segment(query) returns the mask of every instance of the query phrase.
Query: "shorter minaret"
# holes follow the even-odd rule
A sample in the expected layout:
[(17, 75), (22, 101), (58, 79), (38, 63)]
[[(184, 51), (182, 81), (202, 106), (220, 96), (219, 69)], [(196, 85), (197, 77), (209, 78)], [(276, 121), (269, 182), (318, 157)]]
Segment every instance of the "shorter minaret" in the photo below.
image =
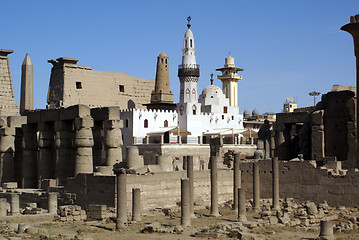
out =
[(20, 111), (21, 116), (22, 115), (28, 110), (33, 110), (33, 65), (30, 58), (28, 54), (26, 54), (22, 64), (21, 88)]
[(157, 66), (156, 73), (155, 88), (151, 95), (151, 102), (152, 104), (157, 103), (173, 103), (173, 95), (171, 91), (170, 92), (169, 80), (168, 59), (167, 55), (163, 52), (157, 57)]
[(222, 75), (217, 76), (218, 79), (222, 81), (222, 88), (225, 95), (229, 100), (230, 106), (238, 106), (238, 90), (237, 86), (238, 80), (242, 80), (242, 75), (238, 75), (237, 73), (238, 71), (242, 71), (244, 70), (240, 68), (236, 68), (234, 62), (234, 58), (230, 56), (229, 56), (225, 59), (225, 63), (224, 68), (215, 69), (217, 70), (215, 71), (221, 71)]

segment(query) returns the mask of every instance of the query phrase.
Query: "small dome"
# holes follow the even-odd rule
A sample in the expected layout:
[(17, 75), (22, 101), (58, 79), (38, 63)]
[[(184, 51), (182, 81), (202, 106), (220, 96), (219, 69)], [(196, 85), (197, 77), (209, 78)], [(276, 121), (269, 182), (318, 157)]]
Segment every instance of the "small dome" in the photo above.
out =
[(255, 108), (252, 112), (252, 116), (259, 116), (259, 111)]
[(235, 67), (234, 60), (234, 58), (230, 56), (229, 55), (226, 59), (225, 57), (225, 67)]
[(184, 37), (187, 38), (193, 38), (193, 34), (191, 30), (189, 29), (187, 29), (187, 30)]
[(243, 116), (246, 118), (250, 117), (250, 114), (249, 110), (246, 109), (243, 113)]
[(159, 56), (162, 57), (167, 57), (167, 55), (163, 52), (161, 52)]
[(211, 85), (207, 86), (207, 87), (203, 89), (202, 93), (203, 97), (205, 95), (216, 95), (223, 94), (222, 89), (219, 87), (214, 85)]

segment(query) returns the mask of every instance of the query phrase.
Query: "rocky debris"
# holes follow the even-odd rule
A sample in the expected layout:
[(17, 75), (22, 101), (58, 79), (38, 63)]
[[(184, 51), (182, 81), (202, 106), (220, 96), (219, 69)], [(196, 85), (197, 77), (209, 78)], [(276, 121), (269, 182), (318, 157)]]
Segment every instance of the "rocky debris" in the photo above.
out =
[(76, 205), (63, 205), (65, 206), (60, 206), (58, 209), (58, 215), (53, 219), (56, 221), (68, 222), (68, 221), (72, 222), (73, 221), (82, 221), (87, 219), (87, 215), (85, 210), (82, 210), (80, 206)]
[(145, 228), (141, 230), (141, 233), (180, 233), (184, 230), (182, 226), (173, 226), (172, 228), (171, 224), (165, 226), (160, 224), (159, 222), (153, 222), (155, 223), (147, 224)]
[(20, 209), (20, 213), (23, 214), (43, 214), (48, 212), (47, 210), (37, 207), (37, 203), (26, 203), (26, 207), (24, 209)]
[(307, 212), (310, 215), (315, 215), (319, 212), (318, 211), (317, 207), (314, 202), (307, 201), (305, 205)]

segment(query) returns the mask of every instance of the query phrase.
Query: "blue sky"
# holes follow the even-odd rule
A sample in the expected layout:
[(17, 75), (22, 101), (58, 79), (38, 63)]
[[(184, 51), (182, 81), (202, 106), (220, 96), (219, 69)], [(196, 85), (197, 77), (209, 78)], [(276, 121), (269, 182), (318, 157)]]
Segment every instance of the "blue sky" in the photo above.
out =
[[(9, 57), (16, 100), (19, 104), (21, 72), (21, 63), (28, 52), (34, 65), (34, 108), (45, 108), (51, 67), (47, 60), (63, 57), (79, 58), (79, 65), (91, 66), (95, 70), (118, 72), (126, 72), (130, 75), (143, 78), (155, 78), (156, 58), (163, 51), (169, 56), (170, 78), (170, 87), (175, 96), (175, 103), (179, 98), (179, 81), (177, 77), (177, 66), (181, 64), (182, 40), (187, 27), (186, 17), (191, 16), (195, 41), (197, 62), (200, 66), (201, 76), (198, 84), (199, 92), (210, 83), (210, 73), (219, 74), (215, 69), (223, 66), (225, 57), (230, 53), (235, 59), (236, 66), (244, 68), (243, 79), (239, 83), (239, 111), (258, 109), (260, 113), (269, 112), (280, 112), (286, 97), (294, 97), (300, 107), (313, 105), (313, 98), (307, 95), (311, 91), (328, 92), (334, 84), (355, 86), (355, 62), (352, 38), (349, 34), (340, 30), (341, 26), (348, 23), (351, 15), (359, 14), (359, 0), (353, 0), (313, 0), (292, 1), (288, 0), (256, 1), (252, 0), (220, 1), (73, 1), (31, 1), (3, 0), (1, 4), (2, 12), (0, 48), (15, 50)], [(216, 79), (214, 84), (221, 86), (221, 82)]]

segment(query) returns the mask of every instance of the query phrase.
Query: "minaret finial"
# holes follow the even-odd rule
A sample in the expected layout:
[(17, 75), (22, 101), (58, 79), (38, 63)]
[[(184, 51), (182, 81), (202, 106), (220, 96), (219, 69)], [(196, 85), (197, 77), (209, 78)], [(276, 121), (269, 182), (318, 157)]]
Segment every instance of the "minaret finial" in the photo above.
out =
[(190, 22), (191, 20), (191, 19), (190, 15), (187, 19), (188, 23), (187, 26), (189, 30), (191, 26)]
[(210, 74), (211, 77), (210, 82), (211, 80), (211, 85), (213, 85), (213, 80), (214, 82), (213, 78), (213, 74)]

